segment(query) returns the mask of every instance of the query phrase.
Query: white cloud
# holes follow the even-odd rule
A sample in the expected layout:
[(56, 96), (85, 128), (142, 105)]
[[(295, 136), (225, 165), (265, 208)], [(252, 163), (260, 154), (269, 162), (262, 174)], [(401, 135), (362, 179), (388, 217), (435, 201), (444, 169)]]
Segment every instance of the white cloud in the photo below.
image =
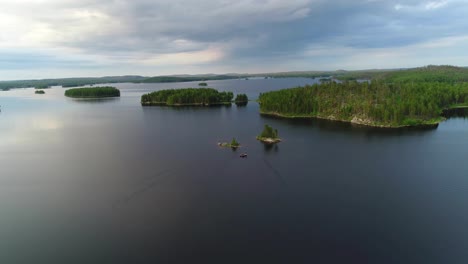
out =
[(445, 0), (441, 1), (434, 1), (428, 2), (425, 6), (425, 8), (429, 10), (436, 9), (446, 6), (448, 4), (448, 0)]

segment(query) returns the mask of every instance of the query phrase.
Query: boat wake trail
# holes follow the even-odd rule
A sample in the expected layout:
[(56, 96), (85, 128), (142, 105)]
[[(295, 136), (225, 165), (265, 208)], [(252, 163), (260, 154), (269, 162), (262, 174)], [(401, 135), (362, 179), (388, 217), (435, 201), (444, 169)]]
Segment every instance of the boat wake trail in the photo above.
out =
[(269, 169), (270, 167), (270, 169), (277, 178), (281, 184), (281, 185), (286, 186), (287, 184), (284, 178), (271, 164), (271, 163), (264, 158), (263, 157), (264, 162)]
[[(171, 171), (171, 169), (167, 169), (157, 173), (151, 177), (149, 181), (145, 183), (139, 188), (135, 190), (128, 195), (117, 201), (113, 206), (113, 208), (114, 208), (127, 203), (136, 198), (142, 195), (159, 184), (161, 180), (166, 179), (169, 174), (167, 173)], [(166, 177), (160, 178), (165, 175)]]

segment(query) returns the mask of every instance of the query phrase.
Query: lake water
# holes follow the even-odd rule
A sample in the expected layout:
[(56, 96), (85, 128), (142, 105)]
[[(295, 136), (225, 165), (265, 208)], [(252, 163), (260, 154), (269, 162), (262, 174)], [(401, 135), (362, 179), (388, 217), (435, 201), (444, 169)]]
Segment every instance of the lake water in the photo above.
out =
[[(426, 263), (466, 263), (468, 255), (468, 119), (452, 118), (430, 130), (379, 130), (323, 121), (296, 121), (266, 118), (258, 114), (258, 104), (252, 101), (245, 107), (189, 108), (140, 107), (140, 95), (157, 89), (196, 86), (198, 83), (168, 84), (114, 84), (121, 89), (122, 98), (101, 100), (77, 100), (63, 97), (63, 88), (48, 89), (45, 95), (35, 95), (33, 89), (20, 89), (0, 93), (0, 263)], [(210, 87), (249, 94), (249, 98), (256, 98), (260, 92), (312, 83), (312, 78), (211, 81)], [(277, 146), (269, 148), (254, 139), (265, 123), (272, 125), (284, 140)], [(234, 136), (243, 146), (237, 151), (217, 147), (217, 142), (230, 141)], [(243, 151), (249, 154), (245, 160), (238, 157)]]

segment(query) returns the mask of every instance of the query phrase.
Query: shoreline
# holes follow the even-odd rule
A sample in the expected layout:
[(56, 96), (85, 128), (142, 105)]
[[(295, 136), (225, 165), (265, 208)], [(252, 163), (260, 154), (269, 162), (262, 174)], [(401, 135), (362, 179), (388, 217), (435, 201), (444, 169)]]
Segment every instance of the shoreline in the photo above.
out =
[(257, 140), (263, 142), (261, 143), (270, 144), (274, 144), (278, 143), (282, 141), (280, 138), (276, 138), (262, 137), (257, 136), (256, 138)]
[(168, 104), (164, 102), (141, 102), (141, 105), (144, 106), (159, 106), (178, 107), (185, 107), (189, 106), (200, 107), (221, 106), (227, 106), (232, 105), (232, 102), (225, 102), (208, 104), (206, 103), (202, 103), (182, 104)]
[(439, 120), (431, 123), (423, 123), (415, 125), (396, 125), (398, 126), (392, 125), (376, 124), (365, 122), (361, 119), (355, 117), (350, 120), (338, 119), (334, 117), (327, 117), (307, 115), (300, 116), (286, 115), (278, 113), (270, 112), (264, 112), (260, 111), (260, 115), (284, 119), (298, 119), (307, 120), (314, 119), (346, 123), (353, 125), (355, 125), (375, 128), (390, 129), (414, 128), (437, 128), (440, 122), (441, 122), (447, 119), (441, 116)]
[(66, 97), (74, 99), (96, 99), (113, 98), (118, 98), (121, 96), (101, 96), (97, 97), (91, 96), (69, 96), (65, 95)]

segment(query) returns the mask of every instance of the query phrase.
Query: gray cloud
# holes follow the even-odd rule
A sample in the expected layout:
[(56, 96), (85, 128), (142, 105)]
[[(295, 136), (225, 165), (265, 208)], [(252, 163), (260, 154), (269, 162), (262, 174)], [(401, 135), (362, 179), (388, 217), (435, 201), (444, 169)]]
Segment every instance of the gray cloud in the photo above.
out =
[[(78, 64), (86, 64), (94, 62), (104, 69), (119, 64), (121, 69), (132, 68), (147, 72), (151, 69), (163, 69), (164, 64), (173, 62), (181, 69), (193, 70), (193, 65), (199, 65), (198, 72), (216, 72), (221, 70), (240, 71), (244, 70), (265, 71), (277, 69), (286, 70), (302, 66), (304, 70), (324, 67), (341, 68), (354, 54), (402, 54), (416, 45), (422, 45), (431, 50), (435, 49), (427, 43), (445, 41), (444, 45), (462, 45), (463, 40), (452, 38), (467, 35), (465, 17), (468, 12), (468, 6), (465, 0), (411, 0), (407, 1), (383, 0), (330, 1), (322, 0), (298, 0), (294, 1), (266, 0), (217, 1), (213, 0), (188, 1), (152, 0), (77, 1), (67, 0), (49, 0), (40, 2), (26, 1), (5, 4), (0, 14), (14, 14), (18, 23), (17, 38), (0, 40), (11, 45), (0, 49), (0, 59), (5, 58), (19, 65), (26, 56), (5, 55), (7, 50), (19, 46), (20, 53), (29, 53), (31, 48), (40, 53), (36, 56), (31, 56), (33, 64), (48, 65), (76, 60)], [(74, 55), (65, 60), (49, 59), (54, 52)], [(355, 67), (375, 65), (363, 61)], [(0, 27), (8, 26), (0, 18)], [(414, 63), (426, 61), (415, 57)], [(383, 68), (391, 65), (381, 62)], [(21, 23), (31, 25), (22, 27)], [(315, 65), (318, 60), (322, 65)], [(14, 45), (16, 40), (20, 45)]]

